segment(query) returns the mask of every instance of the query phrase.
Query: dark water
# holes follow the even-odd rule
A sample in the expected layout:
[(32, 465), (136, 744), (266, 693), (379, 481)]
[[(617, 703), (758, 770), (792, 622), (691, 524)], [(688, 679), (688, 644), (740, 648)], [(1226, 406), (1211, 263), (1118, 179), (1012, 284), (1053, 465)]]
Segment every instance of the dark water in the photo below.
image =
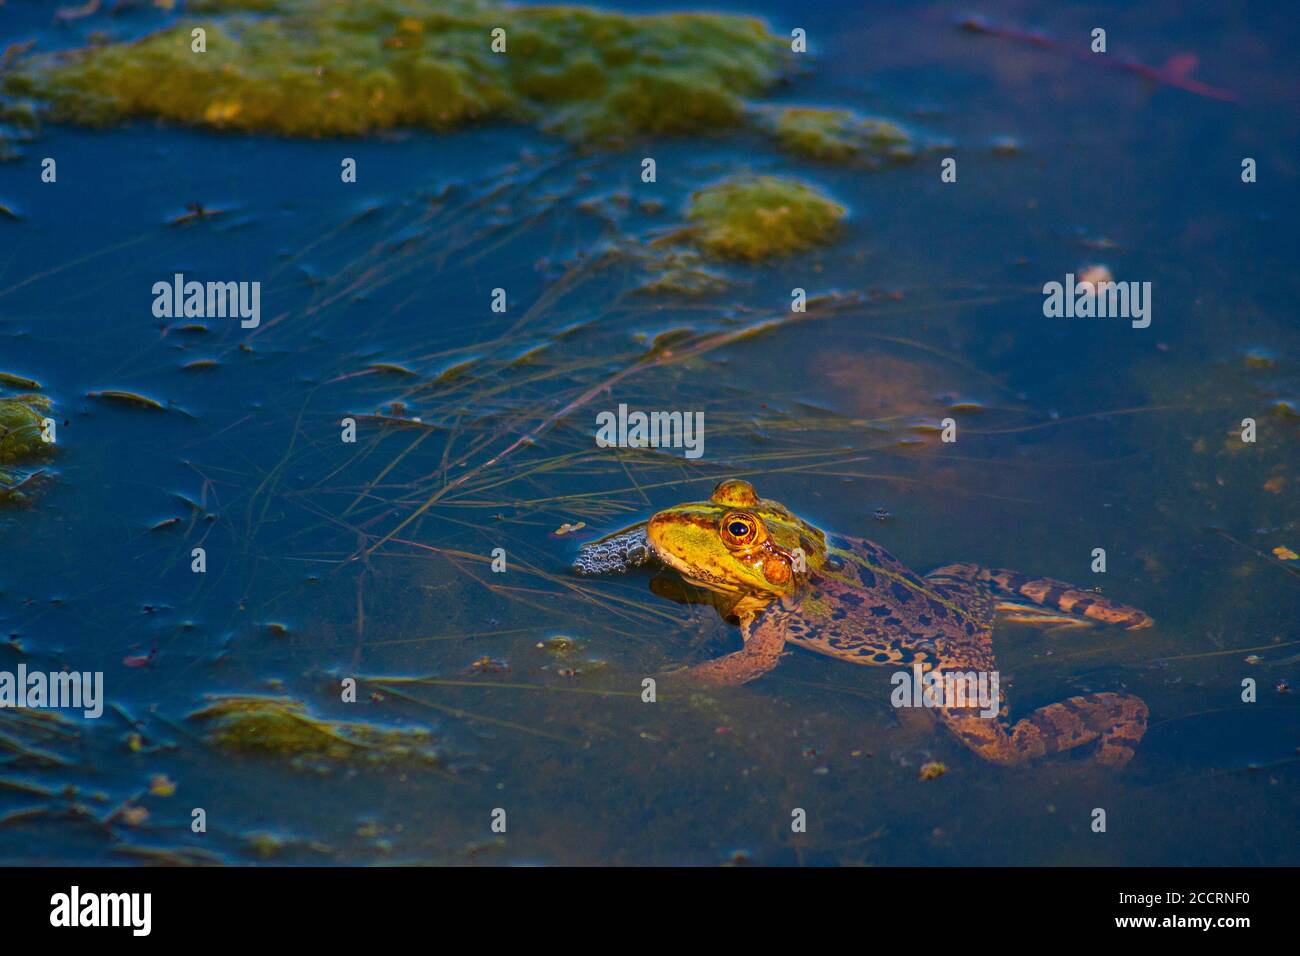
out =
[[(22, 161), (0, 166), (0, 198), (23, 218), (0, 222), (0, 370), (35, 377), (58, 404), (59, 449), (35, 505), (0, 515), (0, 668), (103, 670), (110, 710), (35, 739), (57, 766), (0, 750), (2, 860), (123, 863), (151, 850), (245, 863), (269, 833), (278, 863), (724, 863), (738, 854), (769, 864), (1295, 864), (1300, 749), (1298, 567), (1272, 549), (1297, 548), (1296, 281), (1297, 28), (1284, 6), (1212, 7), (983, 4), (976, 12), (1083, 47), (1093, 26), (1106, 27), (1113, 53), (1156, 65), (1194, 51), (1198, 78), (1238, 94), (1226, 104), (1063, 54), (955, 29), (956, 6), (751, 2), (716, 5), (810, 31), (816, 63), (774, 98), (889, 115), (949, 144), (912, 165), (868, 173), (790, 159), (749, 135), (664, 142), (586, 156), (531, 130), (503, 126), (348, 143), (213, 135), (140, 124), (101, 132), (49, 126)], [(579, 541), (707, 491), (736, 474), (824, 528), (872, 537), (919, 570), (963, 559), (1092, 584), (1091, 550), (1106, 548), (1105, 593), (1154, 615), (1153, 630), (1054, 633), (1008, 624), (995, 640), (1014, 715), (1084, 691), (1128, 691), (1149, 703), (1152, 725), (1133, 763), (1118, 773), (1069, 757), (1009, 770), (986, 765), (940, 730), (890, 708), (888, 674), (798, 652), (749, 687), (640, 701), (642, 677), (732, 649), (739, 638), (709, 610), (657, 599), (644, 575), (586, 582), (565, 572)], [(732, 269), (732, 288), (698, 301), (642, 297), (636, 267), (608, 251), (674, 224), (691, 189), (738, 168), (805, 176), (851, 208), (846, 235), (828, 249), (761, 267)], [(322, 773), (210, 746), (189, 714), (220, 693), (286, 695), (323, 717), (432, 729), (445, 756), (442, 768), (343, 766)], [(787, 311), (791, 287), (861, 294), (861, 304), (625, 377), (572, 414), (564, 406), (628, 367), (661, 332), (728, 330)], [(1154, 288), (1150, 329), (1117, 319), (1044, 319), (1041, 286), (1094, 261)], [(211, 319), (201, 334), (153, 317), (151, 286), (179, 271), (189, 278), (262, 281), (262, 327)], [(595, 448), (595, 413), (619, 405), (705, 412), (705, 456)], [(95, 23), (53, 30), (47, 6), (11, 1), (0, 14), (15, 36), (71, 45)], [(87, 394), (127, 389), (164, 402), (166, 411), (114, 406)], [(957, 444), (912, 426), (957, 417)], [(168, 227), (191, 201), (224, 214)], [(37, 181), (44, 155), (58, 157), (58, 185)], [(357, 158), (360, 182), (339, 183), (340, 157)], [(958, 158), (958, 183), (939, 182), (941, 155)], [(376, 421), (396, 401), (419, 425)], [(639, 183), (641, 156), (657, 158), (658, 183)], [(341, 678), (359, 680), (360, 703), (339, 701)], [(174, 795), (143, 794), (158, 773), (177, 785)], [(339, 441), (343, 417), (359, 418), (358, 442)], [(125, 34), (156, 22), (140, 13), (113, 26)], [(191, 548), (207, 549), (207, 574), (190, 573)], [(1244, 417), (1258, 420), (1256, 444), (1236, 438)], [(1240, 182), (1244, 156), (1258, 160), (1259, 182)], [(790, 833), (792, 809), (807, 810), (808, 833)], [(508, 312), (489, 310), (494, 287), (508, 289)], [(928, 760), (949, 768), (937, 781), (917, 775)], [(505, 548), (509, 571), (491, 573), (492, 549)], [(1242, 679), (1258, 682), (1258, 702), (1241, 702)], [(1095, 807), (1107, 810), (1107, 833), (1089, 829)], [(490, 829), (495, 807), (509, 815), (504, 837)], [(191, 833), (191, 810), (202, 807), (209, 830)]]

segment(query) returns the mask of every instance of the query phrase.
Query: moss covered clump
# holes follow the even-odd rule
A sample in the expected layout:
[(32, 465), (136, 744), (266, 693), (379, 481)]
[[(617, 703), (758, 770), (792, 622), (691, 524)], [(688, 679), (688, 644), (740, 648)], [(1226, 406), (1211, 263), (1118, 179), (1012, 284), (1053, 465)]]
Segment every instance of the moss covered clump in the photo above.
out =
[(695, 192), (691, 198), (688, 214), (692, 224), (688, 231), (689, 240), (706, 252), (717, 257), (755, 261), (814, 247), (831, 240), (846, 212), (845, 208), (808, 185), (795, 180), (769, 176), (743, 176), (730, 179)]
[(24, 466), (47, 452), (49, 445), (41, 440), (42, 424), (52, 405), (46, 397), (24, 393), (23, 395), (0, 397), (0, 503), (10, 499), (25, 477)]
[(333, 765), (353, 762), (387, 764), (413, 762), (437, 766), (441, 760), (433, 748), (433, 736), (425, 729), (396, 729), (358, 722), (329, 721), (310, 715), (301, 703), (289, 699), (252, 696), (223, 696), (190, 715), (191, 719), (205, 723), (209, 744), (230, 752), (285, 758), (295, 766), (327, 770)]
[(915, 158), (916, 152), (913, 137), (905, 129), (887, 120), (864, 117), (850, 110), (807, 107), (777, 107), (760, 110), (761, 122), (783, 149), (796, 155), (828, 162), (854, 162), (878, 163), (884, 161), (902, 162)]
[[(10, 91), (48, 99), (59, 119), (99, 126), (142, 115), (206, 127), (296, 135), (355, 135), (401, 126), (446, 130), (483, 118), (531, 122), (580, 142), (609, 142), (642, 133), (669, 134), (714, 131), (744, 121), (744, 99), (776, 81), (784, 63), (783, 46), (759, 19), (707, 14), (628, 15), (573, 7), (514, 7), (487, 0), (448, 0), (436, 3), (407, 0), (280, 0), (266, 16), (224, 15), (186, 21), (131, 43), (107, 45), (34, 61), (9, 79)], [(206, 29), (206, 53), (191, 50), (191, 28)], [(495, 29), (504, 29), (504, 53), (492, 49)], [(209, 1), (211, 6), (228, 9), (231, 0)]]

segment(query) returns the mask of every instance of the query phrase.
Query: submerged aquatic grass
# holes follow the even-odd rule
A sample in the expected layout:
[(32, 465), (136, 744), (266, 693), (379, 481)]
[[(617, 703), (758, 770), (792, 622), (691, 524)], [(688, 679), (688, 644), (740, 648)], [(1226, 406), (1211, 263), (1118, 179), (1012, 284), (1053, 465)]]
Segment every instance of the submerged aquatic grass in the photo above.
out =
[[(758, 19), (732, 15), (694, 14), (629, 15), (575, 7), (513, 7), (486, 0), (452, 0), (434, 5), (382, 0), (362, 5), (328, 0), (284, 0), (276, 5), (223, 2), (204, 5), (234, 14), (187, 20), (131, 43), (109, 44), (32, 62), (8, 81), (9, 89), (47, 99), (60, 119), (101, 126), (144, 115), (197, 126), (295, 135), (355, 135), (409, 125), (443, 132), (477, 120), (502, 119), (534, 123), (576, 141), (599, 144), (635, 135), (712, 132), (744, 121), (744, 98), (760, 93), (779, 79), (784, 63), (781, 41)], [(191, 29), (206, 29), (206, 53), (192, 52)], [(504, 30), (505, 51), (493, 49), (493, 30)], [(270, 10), (266, 16), (239, 15), (246, 8)]]

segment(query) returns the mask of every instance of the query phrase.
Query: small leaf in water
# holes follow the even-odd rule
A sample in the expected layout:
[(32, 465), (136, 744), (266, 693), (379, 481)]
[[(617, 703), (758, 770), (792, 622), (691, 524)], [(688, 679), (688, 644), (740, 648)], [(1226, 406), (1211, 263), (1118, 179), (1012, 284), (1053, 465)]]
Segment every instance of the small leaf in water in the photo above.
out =
[(0, 372), (0, 385), (30, 391), (39, 391), (42, 387), (39, 382), (32, 379), (10, 373)]
[(134, 392), (119, 390), (103, 390), (88, 393), (88, 397), (112, 403), (123, 404), (140, 408), (158, 411), (166, 411), (165, 406), (156, 400)]
[(365, 370), (376, 372), (394, 374), (404, 376), (413, 377), (417, 376), (415, 372), (405, 367), (395, 363), (390, 363), (382, 362), (380, 363), (373, 363), (367, 366)]

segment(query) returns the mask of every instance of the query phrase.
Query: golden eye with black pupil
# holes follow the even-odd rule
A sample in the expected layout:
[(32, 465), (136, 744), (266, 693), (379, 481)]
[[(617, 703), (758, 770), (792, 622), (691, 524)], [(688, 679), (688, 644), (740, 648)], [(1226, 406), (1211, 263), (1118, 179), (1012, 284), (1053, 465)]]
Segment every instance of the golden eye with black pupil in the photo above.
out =
[(757, 522), (754, 517), (742, 512), (732, 512), (725, 515), (721, 523), (721, 534), (725, 543), (735, 547), (743, 546), (751, 543), (757, 538)]

